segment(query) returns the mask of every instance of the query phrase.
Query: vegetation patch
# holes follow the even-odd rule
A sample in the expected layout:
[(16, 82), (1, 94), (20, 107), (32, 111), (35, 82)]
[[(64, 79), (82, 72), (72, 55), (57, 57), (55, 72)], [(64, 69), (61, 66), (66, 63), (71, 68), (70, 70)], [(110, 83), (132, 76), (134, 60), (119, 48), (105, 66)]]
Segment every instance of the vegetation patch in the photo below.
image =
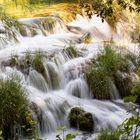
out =
[[(113, 81), (115, 83), (120, 83), (124, 84), (123, 80), (122, 82), (122, 77), (119, 79), (117, 75), (119, 73), (117, 72), (124, 73), (128, 73), (129, 76), (129, 74), (130, 68), (129, 63), (124, 57), (121, 53), (119, 53), (115, 50), (112, 48), (111, 44), (105, 44), (104, 49), (98, 56), (94, 62), (92, 63), (90, 67), (87, 71), (87, 80), (88, 84), (90, 87), (92, 91), (95, 98), (100, 99), (110, 99), (111, 97), (111, 81)], [(125, 90), (126, 87), (128, 87), (128, 83), (126, 83), (122, 88)], [(130, 82), (129, 85), (131, 83), (131, 79), (130, 78)], [(120, 88), (119, 85), (118, 87)]]
[(120, 140), (120, 137), (119, 139), (120, 136), (119, 137), (118, 132), (114, 131), (109, 131), (111, 132), (107, 131), (105, 131), (101, 132), (101, 133), (97, 138), (97, 140)]
[(27, 110), (28, 112), (28, 105), (27, 94), (26, 90), (22, 87), (21, 82), (19, 78), (20, 77), (14, 76), (13, 75), (5, 79), (1, 78), (0, 81), (0, 130), (2, 130), (5, 138), (8, 139), (10, 135), (10, 130), (13, 129), (14, 126), (20, 123), (20, 120), (22, 120), (23, 115)]
[(45, 69), (43, 63), (43, 54), (39, 51), (37, 52), (36, 52), (33, 58), (33, 67), (40, 73), (44, 73)]

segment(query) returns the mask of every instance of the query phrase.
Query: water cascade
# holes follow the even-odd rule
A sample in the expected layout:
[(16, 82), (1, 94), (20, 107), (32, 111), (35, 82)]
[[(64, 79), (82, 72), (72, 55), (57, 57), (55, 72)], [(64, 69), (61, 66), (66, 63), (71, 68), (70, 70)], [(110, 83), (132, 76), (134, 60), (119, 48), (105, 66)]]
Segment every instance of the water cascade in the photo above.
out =
[[(43, 139), (47, 138), (50, 140), (54, 140), (57, 133), (56, 130), (59, 127), (64, 125), (68, 127), (68, 132), (72, 132), (76, 130), (71, 129), (69, 124), (68, 117), (71, 108), (76, 107), (81, 107), (86, 111), (91, 113), (95, 122), (93, 134), (88, 135), (88, 139), (94, 138), (94, 133), (96, 133), (103, 129), (115, 128), (125, 120), (125, 119), (132, 114), (127, 114), (127, 109), (132, 105), (124, 103), (120, 98), (119, 92), (113, 82), (111, 82), (112, 88), (112, 101), (103, 101), (94, 99), (92, 95), (88, 85), (85, 79), (85, 69), (103, 48), (103, 41), (107, 41), (112, 40), (113, 32), (112, 34), (111, 29), (107, 22), (102, 23), (100, 17), (93, 16), (90, 21), (78, 15), (77, 19), (68, 25), (63, 22), (63, 20), (58, 17), (53, 16), (49, 16), (45, 18), (23, 19), (19, 20), (22, 23), (23, 29), (20, 33), (19, 39), (19, 43), (14, 45), (15, 46), (9, 44), (5, 47), (0, 50), (0, 57), (1, 67), (0, 69), (2, 77), (6, 77), (12, 73), (15, 73), (20, 76), (23, 82), (23, 85), (27, 90), (29, 94), (28, 96), (29, 100), (32, 104), (33, 110), (36, 110), (34, 114), (39, 128), (40, 135)], [(18, 66), (11, 67), (8, 62), (12, 55), (17, 56), (18, 63), (23, 63), (19, 61), (24, 58), (27, 51), (31, 52), (31, 55), (34, 55), (36, 51), (43, 52), (44, 57), (43, 62), (44, 70), (43, 74), (36, 70), (33, 66), (29, 66), (27, 73), (23, 72), (25, 68), (17, 67)], [(83, 36), (90, 32), (92, 40), (88, 45), (83, 42)], [(138, 47), (132, 44), (127, 44), (131, 46), (128, 49), (133, 52), (133, 49)], [(71, 42), (75, 44), (74, 48), (70, 48), (67, 44)], [(81, 140), (84, 135), (80, 135), (75, 139)]]

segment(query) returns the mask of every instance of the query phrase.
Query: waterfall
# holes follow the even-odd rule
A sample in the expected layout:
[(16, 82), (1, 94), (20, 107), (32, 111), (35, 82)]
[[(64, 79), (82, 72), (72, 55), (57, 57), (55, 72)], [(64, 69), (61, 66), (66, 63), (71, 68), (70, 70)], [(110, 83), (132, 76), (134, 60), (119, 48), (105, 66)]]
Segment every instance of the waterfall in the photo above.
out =
[(36, 71), (35, 70), (31, 70), (29, 74), (29, 83), (33, 86), (44, 92), (47, 92), (48, 90), (48, 86), (45, 81), (44, 77)]
[[(94, 99), (85, 78), (85, 70), (91, 62), (103, 48), (103, 41), (107, 41), (111, 40), (113, 34), (110, 27), (107, 22), (102, 23), (100, 17), (93, 16), (91, 20), (84, 19), (82, 16), (78, 15), (76, 20), (75, 20), (67, 26), (65, 24), (61, 18), (54, 16), (50, 16), (43, 18), (24, 19), (18, 20), (21, 22), (22, 30), (19, 37), (19, 43), (14, 45), (15, 46), (9, 44), (5, 47), (0, 50), (0, 61), (1, 65), (0, 69), (2, 77), (7, 77), (11, 73), (15, 73), (19, 75), (23, 82), (23, 85), (27, 90), (29, 94), (28, 97), (32, 105), (32, 109), (37, 122), (41, 137), (44, 139), (47, 138), (51, 140), (55, 139), (57, 128), (64, 125), (68, 127), (68, 132), (72, 132), (69, 126), (68, 115), (72, 107), (81, 107), (86, 111), (91, 113), (95, 122), (95, 133), (99, 132), (103, 129), (115, 128), (124, 121), (128, 117), (132, 115), (126, 113), (131, 104), (127, 104), (120, 100), (119, 93), (113, 81), (111, 81), (111, 87), (112, 99), (115, 101), (102, 101)], [(32, 67), (29, 68), (29, 71), (26, 75), (19, 67), (11, 67), (6, 64), (12, 54), (16, 55), (19, 62), (24, 57), (27, 51), (30, 51), (33, 56), (38, 50), (42, 52), (45, 57), (43, 60), (44, 72), (42, 73), (39, 72)], [(86, 44), (81, 41), (83, 36), (87, 33), (90, 33), (92, 38), (92, 43)], [(73, 51), (66, 46), (71, 42), (75, 44), (74, 48), (76, 52), (76, 55), (73, 55)], [(133, 51), (135, 47), (139, 47), (133, 44), (129, 44), (128, 50)], [(94, 133), (91, 138), (93, 138)], [(90, 134), (88, 136), (90, 139)], [(78, 139), (80, 140), (80, 136)]]
[(66, 29), (65, 24), (61, 18), (57, 16), (50, 16), (42, 18), (38, 18), (30, 19), (31, 18), (23, 19), (19, 20), (22, 26), (21, 27), (20, 32), (22, 36), (32, 37), (38, 35), (44, 35), (46, 36), (50, 34), (59, 33), (63, 33)]

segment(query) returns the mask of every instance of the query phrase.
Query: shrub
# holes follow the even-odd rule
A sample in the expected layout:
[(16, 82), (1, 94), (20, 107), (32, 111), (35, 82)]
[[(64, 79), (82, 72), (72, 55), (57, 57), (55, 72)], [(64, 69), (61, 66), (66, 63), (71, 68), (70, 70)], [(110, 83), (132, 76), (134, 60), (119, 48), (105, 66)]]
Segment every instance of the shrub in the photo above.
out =
[(11, 128), (19, 122), (22, 117), (23, 113), (27, 111), (28, 106), (27, 99), (27, 95), (26, 90), (22, 87), (21, 82), (18, 76), (13, 75), (5, 79), (1, 78), (0, 81), (0, 129), (5, 131), (5, 130), (9, 131), (5, 133), (10, 133), (10, 131), (9, 129)]

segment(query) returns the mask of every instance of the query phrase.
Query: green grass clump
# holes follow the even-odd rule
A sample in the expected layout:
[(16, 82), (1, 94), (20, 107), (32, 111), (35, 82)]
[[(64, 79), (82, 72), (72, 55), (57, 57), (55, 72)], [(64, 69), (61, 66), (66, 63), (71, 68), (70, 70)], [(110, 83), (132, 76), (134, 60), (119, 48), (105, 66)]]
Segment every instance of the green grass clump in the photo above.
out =
[(104, 49), (98, 56), (96, 60), (95, 61), (88, 70), (87, 73), (87, 81), (92, 91), (95, 98), (100, 99), (110, 99), (111, 97), (111, 81), (115, 82), (115, 78), (118, 72), (118, 71), (125, 72), (129, 72), (129, 64), (127, 60), (119, 53), (112, 48), (111, 44), (105, 44)]
[(117, 132), (113, 131), (109, 133), (110, 132), (104, 131), (98, 136), (97, 140), (119, 140), (119, 136)]
[(108, 99), (112, 98), (110, 96), (110, 87), (111, 89), (110, 84), (110, 80), (108, 75), (107, 75), (105, 70), (101, 68), (93, 68), (89, 74), (87, 75), (87, 79), (91, 89), (92, 89), (94, 97), (94, 98), (101, 99)]
[(18, 124), (21, 119), (24, 112), (26, 112), (28, 107), (27, 94), (26, 90), (22, 87), (20, 79), (16, 76), (13, 75), (5, 79), (1, 78), (0, 81), (0, 130), (6, 131), (5, 130), (9, 131), (6, 133), (10, 133), (10, 130), (8, 130), (14, 126), (14, 125)]
[(99, 54), (98, 58), (96, 59), (99, 61), (99, 65), (104, 68), (107, 73), (109, 76), (113, 76), (118, 70), (125, 71), (126, 73), (126, 70), (129, 70), (129, 65), (127, 61), (122, 55), (121, 53), (117, 53), (112, 47), (111, 44), (105, 44), (105, 50)]
[(45, 70), (43, 63), (43, 54), (39, 51), (35, 53), (33, 60), (33, 66), (39, 73), (43, 74)]
[(17, 65), (17, 61), (15, 56), (11, 56), (10, 60), (9, 61), (11, 67), (13, 67)]

